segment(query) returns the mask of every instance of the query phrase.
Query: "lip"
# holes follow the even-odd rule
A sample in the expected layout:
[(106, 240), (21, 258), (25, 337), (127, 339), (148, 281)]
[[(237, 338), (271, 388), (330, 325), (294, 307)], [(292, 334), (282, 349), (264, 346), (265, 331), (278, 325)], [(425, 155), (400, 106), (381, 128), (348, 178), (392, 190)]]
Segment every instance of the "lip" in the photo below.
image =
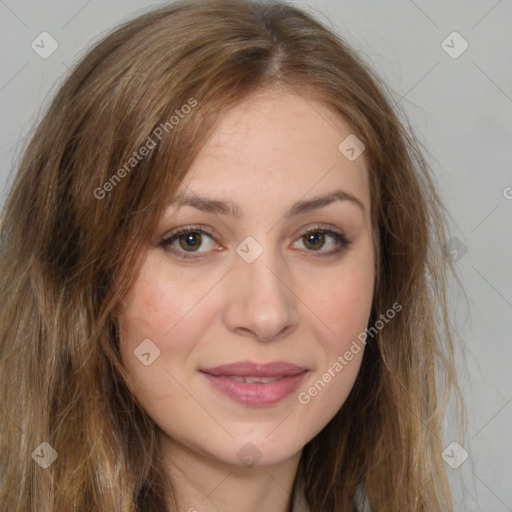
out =
[[(263, 364), (246, 361), (234, 363), (200, 370), (214, 388), (235, 401), (244, 405), (258, 407), (271, 405), (277, 403), (287, 397), (297, 388), (308, 373), (308, 369), (294, 364), (280, 361)], [(243, 377), (279, 378), (275, 381), (266, 383), (248, 383), (235, 380), (229, 377)]]
[(251, 376), (260, 377), (272, 377), (283, 376), (288, 377), (297, 375), (307, 370), (307, 368), (282, 361), (278, 361), (267, 363), (257, 363), (250, 361), (241, 361), (211, 368), (201, 369), (202, 372), (215, 376), (234, 376), (247, 377)]

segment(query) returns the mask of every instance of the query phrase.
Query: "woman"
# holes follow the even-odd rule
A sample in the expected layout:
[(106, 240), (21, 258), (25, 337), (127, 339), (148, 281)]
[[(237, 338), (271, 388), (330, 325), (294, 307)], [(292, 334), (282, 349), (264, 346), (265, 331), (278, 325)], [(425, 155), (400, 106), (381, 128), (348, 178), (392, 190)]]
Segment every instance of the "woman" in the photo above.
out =
[(112, 32), (84, 57), (60, 89), (25, 152), (2, 216), (0, 344), (2, 400), (0, 502), (2, 511), (232, 511), (447, 511), (453, 509), (443, 462), (441, 420), (449, 391), (457, 390), (444, 288), (450, 263), (445, 254), (445, 213), (418, 145), (399, 120), (377, 78), (344, 42), (306, 13), (287, 4), (226, 0), (199, 1), (189, 0), (146, 13)]

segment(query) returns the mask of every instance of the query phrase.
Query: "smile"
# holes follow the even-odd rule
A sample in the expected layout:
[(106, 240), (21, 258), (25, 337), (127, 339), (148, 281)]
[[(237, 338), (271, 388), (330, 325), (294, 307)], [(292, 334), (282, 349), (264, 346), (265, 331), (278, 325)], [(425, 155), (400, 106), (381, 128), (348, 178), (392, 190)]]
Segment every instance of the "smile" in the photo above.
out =
[(300, 384), (309, 372), (306, 368), (289, 363), (277, 362), (262, 364), (247, 362), (239, 362), (201, 370), (201, 372), (216, 391), (236, 402), (247, 406), (260, 407), (276, 404), (291, 394)]

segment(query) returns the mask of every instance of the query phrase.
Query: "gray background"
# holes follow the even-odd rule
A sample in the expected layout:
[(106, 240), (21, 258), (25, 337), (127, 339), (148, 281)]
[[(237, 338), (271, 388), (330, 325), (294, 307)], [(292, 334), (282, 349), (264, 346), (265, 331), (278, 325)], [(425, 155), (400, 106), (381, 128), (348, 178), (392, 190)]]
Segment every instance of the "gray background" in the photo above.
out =
[[(393, 2), (345, 0), (307, 0), (296, 3), (312, 10), (360, 51), (390, 86), (429, 152), (429, 158), (454, 221), (451, 234), (459, 251), (454, 255), (464, 288), (452, 292), (452, 308), (458, 320), (458, 332), (465, 345), (466, 366), (460, 357), (459, 364), (470, 420), (467, 439), (457, 438), (451, 419), (446, 422), (446, 446), (457, 440), (469, 454), (468, 459), (457, 469), (446, 466), (453, 484), (457, 512), (486, 511), (501, 512), (512, 511), (512, 443), (509, 432), (512, 421), (512, 387), (510, 373), (512, 346), (509, 333), (512, 316), (512, 274), (509, 269), (512, 258), (512, 157), (512, 0), (442, 1), (397, 0)], [(49, 99), (73, 62), (83, 54), (86, 48), (116, 24), (156, 4), (143, 0), (118, 0), (107, 2), (96, 0), (56, 0), (41, 2), (33, 0), (0, 0), (0, 51), (2, 66), (0, 72), (0, 206), (2, 205), (24, 140)], [(43, 31), (50, 33), (60, 46), (49, 58), (43, 60), (30, 46)], [(444, 50), (458, 53), (463, 47), (462, 40), (448, 36), (456, 30), (470, 46), (455, 59)]]

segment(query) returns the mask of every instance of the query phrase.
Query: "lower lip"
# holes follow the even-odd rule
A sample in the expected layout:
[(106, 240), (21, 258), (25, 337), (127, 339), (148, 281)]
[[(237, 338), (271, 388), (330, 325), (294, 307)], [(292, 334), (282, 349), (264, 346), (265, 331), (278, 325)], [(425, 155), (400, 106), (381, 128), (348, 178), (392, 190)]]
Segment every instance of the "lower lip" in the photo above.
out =
[(285, 398), (298, 387), (308, 372), (309, 371), (305, 371), (297, 375), (285, 377), (275, 381), (267, 383), (247, 383), (234, 380), (227, 377), (215, 376), (203, 372), (203, 374), (215, 388), (237, 402), (249, 406), (265, 406), (277, 403)]

